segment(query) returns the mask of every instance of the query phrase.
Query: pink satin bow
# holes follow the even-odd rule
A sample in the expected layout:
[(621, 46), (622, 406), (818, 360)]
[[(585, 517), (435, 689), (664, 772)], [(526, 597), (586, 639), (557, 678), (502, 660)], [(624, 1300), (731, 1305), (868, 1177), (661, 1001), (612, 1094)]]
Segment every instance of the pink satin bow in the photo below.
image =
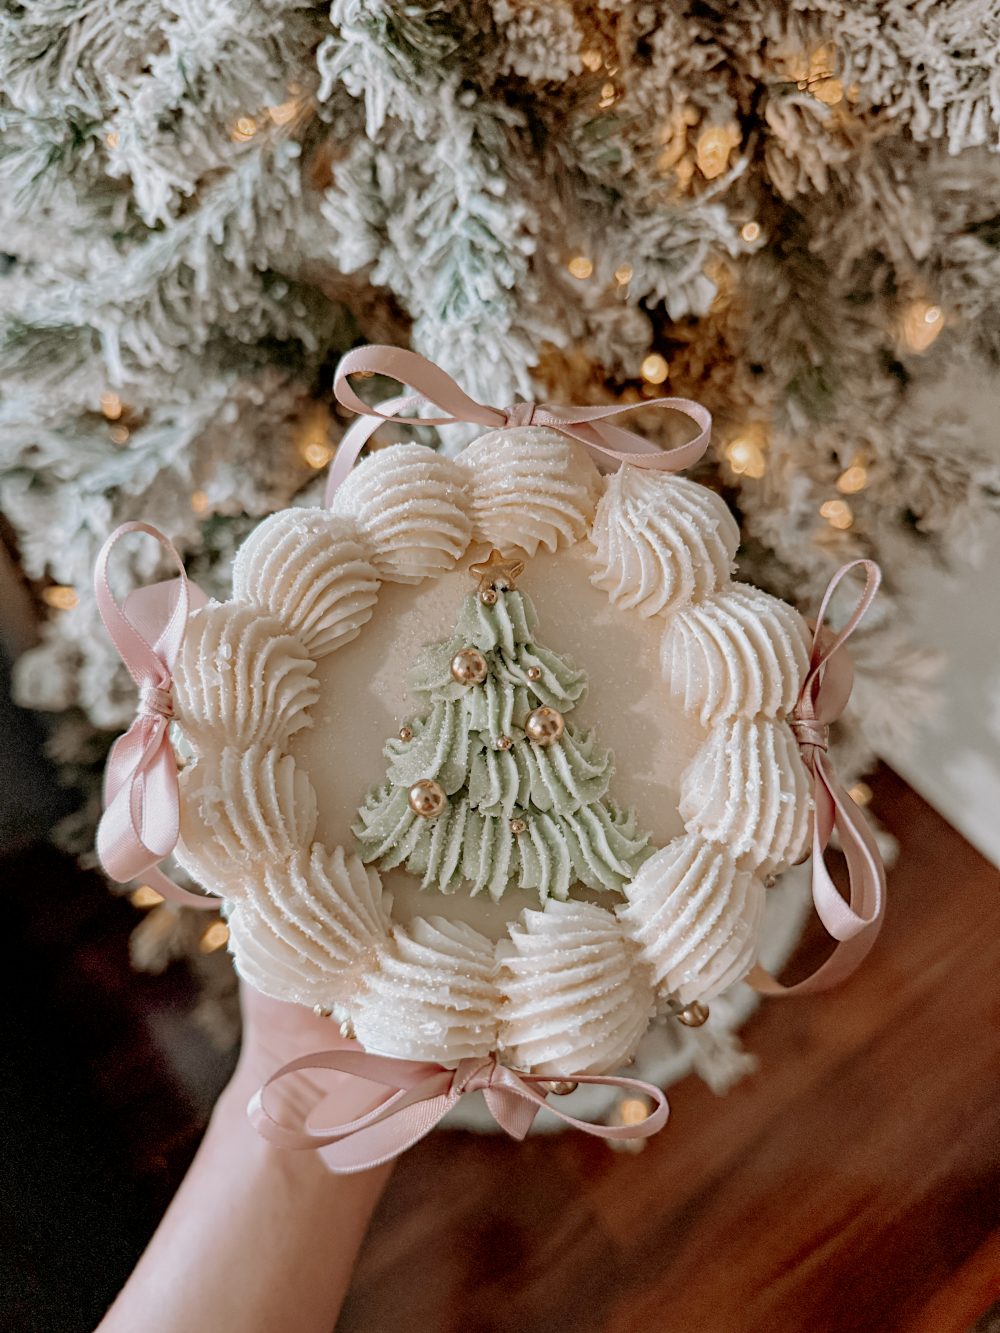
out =
[[(382, 423), (391, 420), (410, 425), (479, 424), (491, 429), (527, 425), (546, 426), (584, 445), (597, 459), (674, 472), (690, 467), (702, 457), (710, 440), (711, 415), (703, 405), (683, 398), (663, 397), (627, 404), (593, 407), (519, 403), (503, 409), (483, 404), (467, 395), (443, 369), (413, 351), (381, 345), (368, 345), (351, 350), (342, 357), (335, 374), (334, 394), (342, 405), (362, 415), (343, 436), (328, 475), (325, 500), (327, 505), (351, 470), (364, 444)], [(695, 439), (666, 451), (634, 432), (609, 423), (610, 419), (639, 408), (669, 409), (690, 417), (700, 429)], [(413, 394), (394, 397), (375, 409), (358, 397), (350, 383), (351, 374), (387, 376), (417, 391)], [(399, 411), (411, 412), (422, 405), (435, 408), (444, 415), (427, 417), (394, 415)]]
[[(188, 581), (180, 557), (171, 542), (153, 526), (140, 522), (127, 522), (115, 530), (101, 548), (95, 569), (95, 595), (100, 616), (115, 647), (140, 690), (136, 719), (112, 747), (105, 770), (103, 814), (98, 827), (97, 850), (102, 865), (113, 879), (123, 882), (141, 877), (168, 900), (203, 909), (218, 908), (218, 900), (184, 890), (158, 870), (158, 863), (174, 849), (179, 835), (179, 801), (177, 763), (168, 735), (172, 714), (172, 672), (184, 638), (189, 609), (208, 601), (203, 592)], [(131, 531), (149, 534), (168, 552), (179, 572), (179, 578), (134, 591), (120, 608), (110, 588), (107, 572), (110, 555), (118, 541)]]
[[(246, 1110), (253, 1125), (264, 1138), (279, 1147), (298, 1150), (318, 1149), (330, 1171), (344, 1175), (367, 1170), (394, 1159), (434, 1129), (464, 1095), (481, 1090), (496, 1124), (517, 1140), (524, 1139), (542, 1106), (576, 1129), (604, 1139), (621, 1141), (645, 1138), (663, 1128), (670, 1113), (664, 1091), (640, 1080), (610, 1075), (572, 1075), (574, 1083), (611, 1086), (653, 1100), (655, 1109), (637, 1124), (603, 1125), (582, 1121), (547, 1101), (542, 1086), (561, 1076), (519, 1073), (499, 1063), (495, 1056), (462, 1060), (454, 1070), (437, 1064), (397, 1059), (356, 1050), (332, 1050), (299, 1057), (276, 1071), (253, 1096)], [(294, 1124), (284, 1124), (272, 1116), (265, 1103), (266, 1091), (281, 1079), (300, 1071), (318, 1069), (342, 1072), (392, 1090), (374, 1109), (355, 1120), (326, 1128), (311, 1129), (304, 1115), (296, 1113)]]
[[(879, 932), (884, 911), (886, 892), (884, 866), (866, 817), (839, 782), (827, 754), (830, 724), (843, 714), (853, 686), (853, 665), (844, 645), (870, 607), (881, 581), (881, 570), (872, 560), (858, 559), (842, 566), (831, 578), (818, 613), (810, 661), (791, 720), (804, 761), (813, 778), (814, 815), (812, 853), (812, 894), (816, 911), (827, 931), (839, 943), (830, 956), (809, 978), (786, 988), (758, 965), (747, 979), (761, 993), (776, 995), (800, 994), (828, 989), (850, 975), (869, 952)], [(831, 598), (843, 578), (856, 567), (864, 567), (867, 583), (852, 614), (834, 637), (823, 625)], [(836, 828), (849, 872), (849, 901), (845, 901), (830, 877), (823, 854)]]

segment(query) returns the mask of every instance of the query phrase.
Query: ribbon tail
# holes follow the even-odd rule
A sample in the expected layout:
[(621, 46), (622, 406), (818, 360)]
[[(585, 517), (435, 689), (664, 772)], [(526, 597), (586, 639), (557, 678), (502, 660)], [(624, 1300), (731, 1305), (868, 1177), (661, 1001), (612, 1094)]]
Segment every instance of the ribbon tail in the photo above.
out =
[(493, 1118), (499, 1127), (516, 1140), (521, 1141), (527, 1136), (539, 1109), (546, 1104), (545, 1099), (526, 1086), (516, 1090), (501, 1084), (483, 1089), (484, 1099)]
[(327, 1169), (335, 1174), (353, 1174), (372, 1169), (394, 1160), (433, 1131), (458, 1100), (454, 1093), (447, 1091), (433, 1097), (417, 1100), (318, 1150)]

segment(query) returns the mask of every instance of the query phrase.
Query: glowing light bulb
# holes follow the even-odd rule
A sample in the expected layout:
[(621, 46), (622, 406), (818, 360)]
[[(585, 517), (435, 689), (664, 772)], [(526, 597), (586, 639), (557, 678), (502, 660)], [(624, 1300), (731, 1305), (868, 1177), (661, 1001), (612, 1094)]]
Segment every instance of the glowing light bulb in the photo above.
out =
[(643, 361), (641, 365), (641, 374), (646, 381), (651, 384), (661, 384), (668, 378), (669, 370), (669, 365), (666, 359), (659, 353), (650, 353)]
[(744, 224), (741, 230), (741, 238), (748, 243), (754, 243), (760, 238), (761, 232), (760, 224), (756, 221), (752, 220)]
[(731, 151), (741, 143), (740, 133), (736, 124), (708, 126), (700, 135), (696, 144), (696, 161), (698, 168), (707, 179), (713, 179), (724, 173), (727, 168)]
[(117, 131), (110, 131), (105, 137), (106, 146), (110, 149), (115, 150), (119, 145), (121, 139)]
[(585, 68), (594, 73), (601, 68), (604, 62), (602, 54), (600, 50), (591, 48), (583, 52), (581, 56), (581, 61)]
[(625, 263), (616, 268), (614, 272), (614, 277), (619, 286), (626, 286), (631, 280), (634, 274), (632, 265)]
[(141, 909), (148, 909), (161, 904), (164, 900), (163, 896), (149, 885), (140, 885), (129, 894), (129, 900), (134, 907)]
[(729, 442), (725, 450), (725, 455), (735, 473), (754, 479), (759, 479), (765, 475), (767, 465), (765, 451), (767, 443), (767, 435), (763, 424), (758, 422), (750, 422)]
[(591, 259), (583, 255), (576, 255), (568, 261), (567, 268), (572, 277), (582, 281), (588, 279), (593, 275), (594, 266)]
[(100, 396), (100, 404), (101, 410), (106, 419), (113, 421), (121, 417), (123, 409), (122, 401), (118, 394), (112, 391), (105, 391)]
[(122, 446), (128, 441), (130, 434), (129, 428), (121, 423), (111, 425), (108, 432), (111, 442), (117, 446)]
[(849, 789), (848, 793), (853, 801), (858, 805), (863, 807), (867, 805), (871, 802), (873, 795), (871, 787), (866, 783), (862, 781), (857, 783)]
[(190, 502), (192, 510), (197, 516), (204, 516), (208, 511), (210, 507), (210, 502), (208, 494), (203, 490), (195, 490), (190, 497)]
[(623, 1125), (637, 1125), (642, 1123), (649, 1117), (650, 1111), (648, 1104), (642, 1099), (637, 1097), (627, 1097), (622, 1099), (618, 1107), (619, 1119)]
[(844, 531), (852, 527), (854, 520), (853, 513), (847, 502), (837, 499), (825, 501), (819, 508), (819, 513), (834, 529)]
[(901, 324), (902, 341), (911, 350), (919, 353), (928, 349), (938, 337), (944, 326), (945, 320), (944, 313), (940, 306), (921, 300), (910, 303), (903, 313)]
[(316, 470), (322, 470), (332, 459), (334, 451), (328, 443), (317, 440), (311, 440), (303, 445), (301, 449), (302, 457), (308, 466)]
[(199, 950), (204, 953), (211, 953), (225, 946), (229, 938), (229, 929), (225, 922), (218, 920), (211, 923), (202, 934), (199, 943)]
[(248, 116), (240, 116), (234, 123), (230, 132), (231, 139), (236, 142), (246, 142), (253, 138), (258, 128), (255, 118)]
[(42, 590), (41, 597), (46, 604), (54, 609), (65, 611), (73, 610), (79, 604), (79, 598), (75, 589), (67, 585), (52, 585)]
[(861, 464), (853, 464), (841, 473), (836, 482), (837, 489), (843, 494), (852, 494), (862, 491), (868, 483), (868, 475), (867, 468)]

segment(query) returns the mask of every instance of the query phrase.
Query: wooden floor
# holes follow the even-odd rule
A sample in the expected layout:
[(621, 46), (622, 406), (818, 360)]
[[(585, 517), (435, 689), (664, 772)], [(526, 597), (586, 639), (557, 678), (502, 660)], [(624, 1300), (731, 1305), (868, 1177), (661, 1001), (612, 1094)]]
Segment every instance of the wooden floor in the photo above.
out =
[[(864, 969), (839, 992), (824, 997), (766, 1002), (745, 1030), (745, 1042), (760, 1058), (760, 1071), (721, 1100), (692, 1078), (673, 1090), (671, 1124), (637, 1156), (622, 1155), (576, 1132), (524, 1144), (461, 1133), (441, 1133), (415, 1148), (398, 1166), (365, 1248), (337, 1333), (564, 1333), (892, 1333), (965, 1333), (1000, 1297), (1000, 876), (898, 779), (886, 772), (877, 781), (875, 809), (903, 848), (890, 877), (890, 904), (884, 932)], [(808, 937), (789, 974), (804, 966), (819, 940)]]

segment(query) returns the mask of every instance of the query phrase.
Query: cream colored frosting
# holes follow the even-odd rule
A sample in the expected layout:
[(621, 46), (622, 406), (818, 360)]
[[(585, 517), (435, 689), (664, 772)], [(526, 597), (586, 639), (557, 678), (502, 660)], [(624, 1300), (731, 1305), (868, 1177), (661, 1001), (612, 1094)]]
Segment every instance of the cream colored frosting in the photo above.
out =
[(777, 717), (792, 710), (809, 660), (809, 639), (807, 627), (799, 614), (786, 603), (750, 585), (735, 584), (679, 610), (669, 618), (662, 642), (661, 663), (668, 690), (689, 710), (697, 712), (703, 724), (732, 715)]
[(450, 568), (463, 555), (473, 533), (463, 486), (467, 476), (455, 461), (419, 444), (397, 444), (375, 453), (358, 464), (337, 490), (332, 505), (332, 513), (352, 519), (367, 539), (374, 564), (383, 578), (397, 582), (415, 582)]
[(811, 798), (809, 778), (790, 727), (784, 722), (738, 717), (718, 721), (683, 776), (679, 808), (687, 829), (726, 846), (744, 869), (758, 869), (765, 874), (802, 856), (809, 839)]
[[(738, 533), (721, 500), (686, 480), (627, 469), (609, 481), (602, 500), (600, 477), (583, 449), (548, 429), (522, 428), (486, 435), (453, 461), (413, 444), (382, 450), (359, 466), (337, 493), (333, 512), (293, 509), (260, 525), (235, 559), (233, 601), (194, 612), (174, 679), (176, 719), (199, 757), (182, 776), (182, 865), (227, 901), (231, 948), (242, 976), (267, 995), (351, 1012), (359, 1039), (372, 1051), (449, 1063), (499, 1049), (514, 1065), (558, 1073), (609, 1070), (628, 1058), (647, 1024), (654, 996), (686, 1003), (713, 996), (744, 975), (754, 960), (764, 898), (761, 876), (798, 855), (808, 826), (808, 783), (784, 716), (794, 704), (807, 659), (807, 630), (795, 610), (752, 587), (727, 583)], [(665, 617), (661, 659), (667, 689), (711, 731), (683, 777), (680, 810), (688, 831), (643, 863), (630, 880), (611, 864), (618, 841), (635, 833), (624, 825), (578, 830), (579, 849), (598, 883), (624, 880), (625, 903), (616, 911), (574, 899), (519, 914), (498, 946), (467, 924), (438, 917), (393, 923), (379, 875), (339, 848), (330, 854), (315, 842), (316, 792), (286, 747), (318, 698), (312, 662), (355, 638), (372, 612), (380, 578), (409, 583), (451, 569), (473, 540), (532, 553), (575, 543), (587, 532), (595, 513), (593, 579), (619, 607)], [(506, 820), (530, 794), (542, 825), (567, 807), (592, 798), (605, 774), (587, 736), (570, 728), (560, 750), (486, 753), (470, 778), (488, 818)], [(511, 708), (484, 696), (482, 730), (512, 735), (523, 722), (523, 685), (515, 662)], [(489, 838), (473, 839), (463, 825), (459, 841), (466, 875), (492, 890)], [(538, 652), (539, 682), (558, 706), (578, 698), (581, 685)], [(441, 755), (423, 753), (419, 725), (409, 743), (391, 742), (393, 762), (412, 756), (423, 777)], [(523, 856), (543, 861), (561, 856), (559, 829), (539, 839), (523, 832)], [(469, 641), (494, 623), (478, 606)], [(569, 893), (580, 875), (567, 865), (564, 888)]]
[(278, 748), (257, 744), (244, 748), (225, 746), (220, 751), (206, 754), (180, 773), (182, 821), (181, 840), (175, 852), (179, 862), (196, 880), (229, 897), (240, 896), (244, 884), (254, 880), (261, 865), (286, 861), (313, 841), (317, 817), (316, 795), (307, 773)]
[(608, 479), (606, 491), (599, 503), (591, 535), (596, 569), (591, 581), (609, 593), (612, 602), (645, 616), (667, 613), (693, 598), (706, 596), (729, 581), (740, 536), (738, 526), (723, 500), (707, 488), (681, 477), (626, 465)]
[(314, 663), (300, 642), (280, 622), (250, 606), (212, 603), (192, 613), (174, 675), (174, 713), (188, 739), (200, 753), (225, 745), (240, 746), (284, 740), (298, 728), (311, 724), (307, 710), (318, 698), (318, 686), (313, 673)]
[(600, 475), (582, 446), (551, 430), (532, 426), (490, 432), (469, 445), (455, 460), (463, 467), (470, 493), (474, 538), (506, 552), (516, 547), (531, 557), (541, 545), (550, 551), (576, 541), (585, 534), (593, 517), (600, 488)]
[(488, 1055), (497, 1048), (500, 1004), (496, 984), (496, 968), (493, 943), (464, 923), (429, 917), (414, 920), (409, 928), (394, 927), (392, 946), (381, 954), (378, 968), (368, 975), (365, 989), (350, 1012), (358, 1039), (369, 1050), (396, 1057), (453, 1064), (466, 1057)]
[(642, 958), (651, 970), (659, 997), (685, 1004), (710, 998), (744, 976), (754, 963), (765, 898), (761, 880), (738, 868), (732, 856), (723, 846), (707, 842), (696, 834), (689, 834), (671, 843), (644, 863), (635, 879), (624, 890), (629, 904), (616, 910), (626, 932), (640, 945)]
[(649, 1023), (653, 1010), (653, 994), (635, 946), (624, 937), (613, 914), (590, 903), (551, 901), (544, 911), (527, 911), (510, 929), (510, 942), (498, 947), (500, 962), (499, 987), (504, 994), (500, 1042), (506, 1063), (543, 1073), (555, 1072), (602, 1073), (619, 1067), (629, 1059)]
[(354, 639), (371, 616), (379, 588), (378, 575), (354, 522), (320, 509), (293, 508), (272, 515), (256, 528), (238, 551), (233, 568), (233, 599), (263, 608), (296, 633), (312, 658), (319, 658)]
[(257, 890), (240, 898), (229, 915), (230, 947), (241, 975), (257, 989), (274, 998), (327, 1007), (351, 1003), (389, 945), (391, 899), (383, 894), (379, 874), (339, 847), (330, 852), (315, 844), (309, 853), (302, 851), (284, 862), (262, 862)]

